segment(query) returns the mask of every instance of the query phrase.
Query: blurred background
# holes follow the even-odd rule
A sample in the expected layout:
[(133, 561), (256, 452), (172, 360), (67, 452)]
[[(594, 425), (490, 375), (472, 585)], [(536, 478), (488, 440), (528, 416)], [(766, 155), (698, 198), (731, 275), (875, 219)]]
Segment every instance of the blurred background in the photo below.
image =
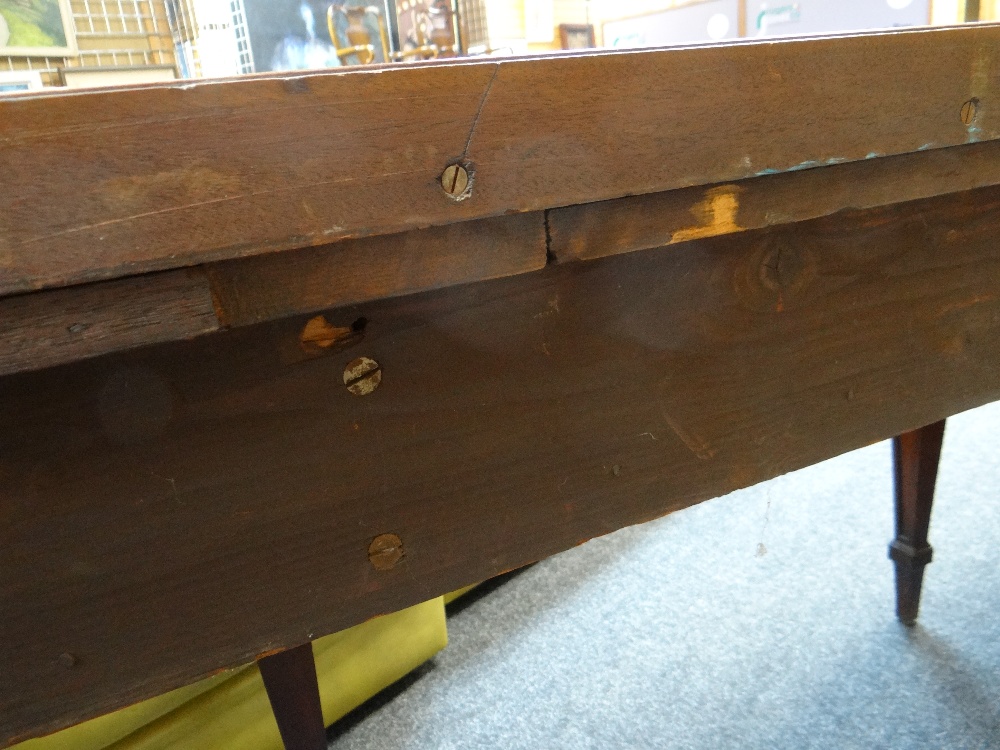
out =
[(1000, 0), (336, 0), (13, 0), (0, 0), (0, 93), (58, 86), (74, 88), (183, 79), (226, 77), (257, 72), (314, 69), (417, 61), (446, 58), (556, 53), (583, 48), (640, 48), (731, 40), (995, 20), (1000, 18)]

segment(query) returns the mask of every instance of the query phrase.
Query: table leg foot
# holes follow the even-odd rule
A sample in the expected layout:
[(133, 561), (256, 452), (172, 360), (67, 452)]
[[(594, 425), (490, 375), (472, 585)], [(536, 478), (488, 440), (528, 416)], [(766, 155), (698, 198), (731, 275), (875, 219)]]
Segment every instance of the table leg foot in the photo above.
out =
[(932, 560), (932, 549), (927, 540), (935, 484), (945, 425), (943, 421), (894, 437), (894, 458), (896, 536), (889, 548), (889, 557), (895, 564), (897, 616), (905, 625), (913, 625), (917, 619), (924, 567)]
[(932, 560), (932, 549), (929, 544), (919, 548), (914, 548), (895, 539), (889, 546), (889, 556), (895, 564), (896, 600), (896, 613), (900, 621), (907, 625), (913, 625), (917, 619), (924, 567)]
[(311, 642), (262, 658), (257, 662), (280, 733), (286, 750), (326, 750), (327, 744), (314, 659)]

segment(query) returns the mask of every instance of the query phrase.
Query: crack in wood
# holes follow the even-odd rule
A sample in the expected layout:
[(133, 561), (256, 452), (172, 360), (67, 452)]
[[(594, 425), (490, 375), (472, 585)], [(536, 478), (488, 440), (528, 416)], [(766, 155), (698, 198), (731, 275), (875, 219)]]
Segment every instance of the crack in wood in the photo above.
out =
[(497, 63), (493, 73), (486, 87), (470, 129), (470, 131), (462, 153), (462, 161), (467, 158), (471, 143), (477, 126), (484, 110), (485, 105), (491, 90), (499, 72), (500, 63)]

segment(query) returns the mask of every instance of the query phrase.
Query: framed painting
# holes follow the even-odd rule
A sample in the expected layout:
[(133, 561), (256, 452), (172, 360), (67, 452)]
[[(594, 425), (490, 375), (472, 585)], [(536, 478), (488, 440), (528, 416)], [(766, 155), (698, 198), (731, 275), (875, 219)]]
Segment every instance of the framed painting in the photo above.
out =
[(69, 0), (0, 0), (0, 56), (64, 56), (75, 54), (77, 50)]
[(244, 6), (247, 29), (254, 58), (255, 72), (317, 69), (339, 66), (339, 61), (327, 28), (327, 8), (330, 4), (315, 0), (244, 0)]
[(594, 26), (590, 24), (560, 24), (559, 28), (561, 45), (562, 49), (582, 49), (595, 47), (595, 37)]

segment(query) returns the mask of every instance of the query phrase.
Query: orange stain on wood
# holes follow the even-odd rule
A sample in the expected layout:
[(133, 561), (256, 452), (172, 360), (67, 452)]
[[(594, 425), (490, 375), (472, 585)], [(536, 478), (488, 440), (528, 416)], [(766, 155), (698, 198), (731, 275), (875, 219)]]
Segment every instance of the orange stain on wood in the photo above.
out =
[(706, 190), (704, 200), (694, 205), (690, 210), (699, 223), (695, 226), (677, 230), (671, 234), (670, 244), (679, 242), (737, 232), (743, 229), (737, 222), (737, 215), (739, 207), (738, 193), (742, 189), (734, 185), (722, 185)]
[(308, 320), (300, 336), (300, 341), (304, 349), (308, 351), (314, 351), (318, 348), (327, 349), (338, 343), (350, 338), (355, 332), (349, 327), (337, 327), (330, 324), (324, 316), (320, 315)]

